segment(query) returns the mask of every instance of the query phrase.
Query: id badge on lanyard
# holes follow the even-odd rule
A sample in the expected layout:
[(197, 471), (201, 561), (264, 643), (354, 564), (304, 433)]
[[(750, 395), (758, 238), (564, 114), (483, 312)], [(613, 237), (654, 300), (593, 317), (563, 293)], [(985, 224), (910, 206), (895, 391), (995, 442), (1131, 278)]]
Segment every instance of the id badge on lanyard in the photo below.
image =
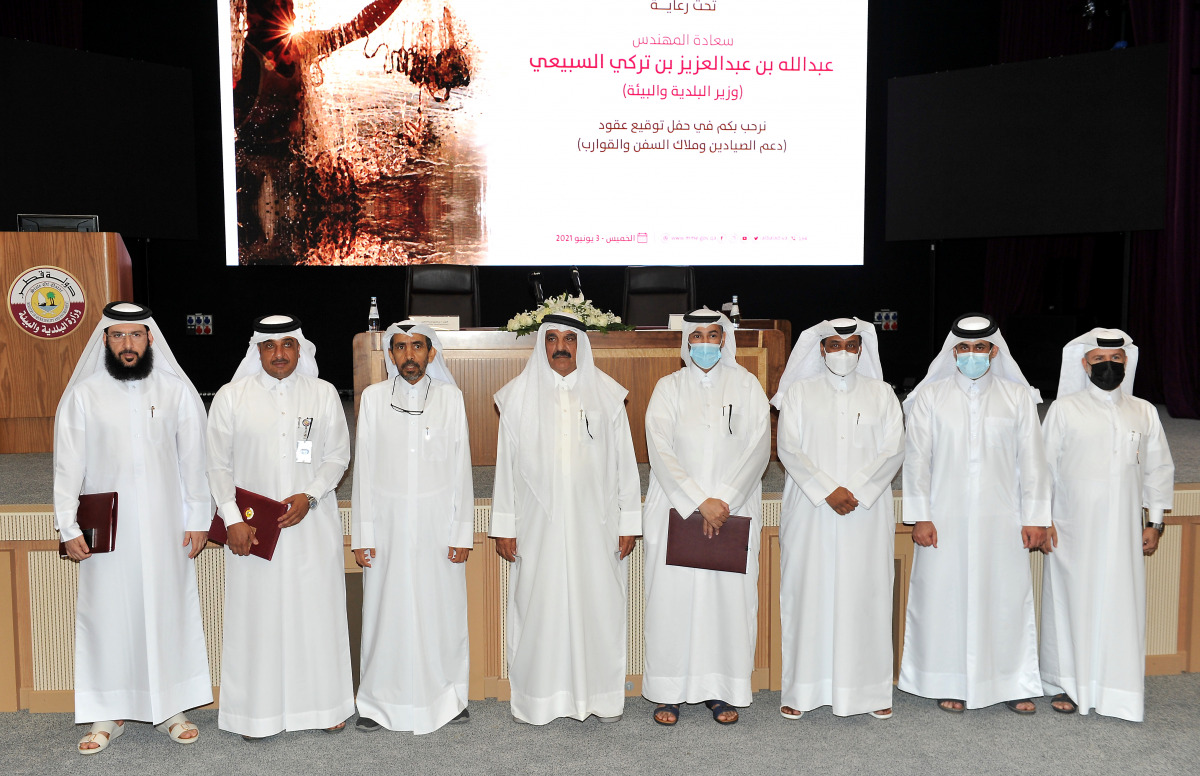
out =
[(310, 439), (313, 418), (297, 418), (297, 436), (299, 437), (296, 442), (296, 456), (295, 461), (298, 463), (311, 463), (313, 443)]

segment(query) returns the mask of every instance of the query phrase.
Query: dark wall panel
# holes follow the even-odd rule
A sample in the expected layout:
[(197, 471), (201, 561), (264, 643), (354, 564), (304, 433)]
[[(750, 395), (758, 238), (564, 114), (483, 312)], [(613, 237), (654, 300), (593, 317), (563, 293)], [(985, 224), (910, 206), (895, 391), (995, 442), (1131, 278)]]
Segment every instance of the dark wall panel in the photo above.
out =
[(156, 237), (194, 238), (197, 229), (194, 133), (190, 70), (0, 38), (0, 73), (4, 73), (5, 99), (9, 106), (0, 131), (0, 142), (5, 150), (5, 185), (0, 188), (0, 225), (14, 229), (16, 213), (99, 214), (101, 230)]
[(896, 240), (1127, 231), (1161, 229), (1165, 220), (1166, 46), (1145, 47), (894, 79), (889, 87), (886, 239)]

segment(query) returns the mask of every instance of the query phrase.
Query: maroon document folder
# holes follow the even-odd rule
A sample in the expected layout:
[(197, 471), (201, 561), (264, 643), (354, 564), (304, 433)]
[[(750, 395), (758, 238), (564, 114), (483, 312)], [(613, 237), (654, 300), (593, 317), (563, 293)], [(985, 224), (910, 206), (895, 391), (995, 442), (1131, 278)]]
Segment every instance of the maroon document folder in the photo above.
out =
[(698, 511), (685, 520), (675, 509), (671, 509), (669, 515), (666, 558), (666, 564), (671, 565), (745, 574), (749, 547), (750, 518), (731, 515), (716, 536), (709, 538), (703, 534), (704, 520)]
[[(77, 522), (82, 531), (91, 553), (105, 553), (115, 551), (118, 513), (118, 494), (114, 492), (80, 495), (77, 512)], [(61, 558), (68, 558), (64, 542), (59, 542), (59, 554)]]
[[(267, 561), (271, 560), (278, 541), (281, 529), (277, 521), (287, 510), (287, 505), (241, 488), (235, 488), (235, 500), (243, 521), (255, 529), (254, 537), (259, 544), (252, 544), (250, 553)], [(214, 517), (208, 533), (208, 540), (221, 545), (227, 543), (227, 530), (223, 519), (217, 513)]]

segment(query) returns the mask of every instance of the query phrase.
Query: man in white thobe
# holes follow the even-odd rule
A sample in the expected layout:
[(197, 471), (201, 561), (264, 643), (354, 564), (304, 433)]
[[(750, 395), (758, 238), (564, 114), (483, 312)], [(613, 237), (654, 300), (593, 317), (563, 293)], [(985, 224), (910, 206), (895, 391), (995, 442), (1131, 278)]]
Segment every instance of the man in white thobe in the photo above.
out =
[(910, 584), (899, 689), (936, 700), (940, 709), (954, 714), (1003, 702), (1017, 714), (1034, 714), (1033, 697), (1041, 694), (1034, 604), (1028, 550), (1042, 545), (1050, 518), (1050, 485), (1036, 406), (1041, 396), (1027, 382), (1010, 354), (996, 323), (985, 315), (960, 316), (925, 378), (906, 399), (907, 435), (903, 474), (903, 522), (913, 525), (912, 537), (916, 547)]
[[(107, 306), (58, 404), (55, 420), (54, 489), (56, 526), (71, 558), (80, 562), (75, 635), (75, 721), (95, 723), (77, 746), (81, 755), (97, 754), (124, 731), (124, 720), (148, 720), (180, 744), (194, 743), (199, 732), (182, 711), (212, 702), (212, 691), (193, 560), (205, 546), (211, 513), (204, 472), (205, 413), (198, 393), (176, 362), (148, 308), (120, 301)], [(118, 531), (113, 552), (92, 554), (76, 519), (80, 494), (118, 492)]]
[(827, 704), (838, 717), (868, 713), (883, 720), (891, 717), (893, 672), (892, 617), (895, 521), (890, 484), (905, 455), (903, 414), (891, 386), (883, 381), (874, 326), (854, 317), (822, 322), (801, 334), (773, 402), (780, 408), (777, 451), (786, 472), (780, 523), (782, 662), (781, 715), (796, 720), (806, 712)]
[[(738, 720), (737, 707), (752, 703), (751, 681), (757, 632), (759, 543), (761, 531), (761, 478), (770, 457), (770, 407), (759, 380), (736, 362), (735, 329), (727, 317), (705, 308), (685, 315), (680, 355), (686, 366), (658, 381), (646, 411), (646, 434), (651, 473), (643, 514), (645, 561), (645, 664), (641, 694), (657, 705), (653, 717), (658, 724), (673, 725), (678, 719), (680, 704), (706, 702), (719, 724), (732, 724)], [(671, 508), (686, 519), (703, 521), (706, 535), (718, 534), (730, 514), (751, 518), (746, 574), (666, 565), (668, 523)]]
[(358, 415), (352, 501), (352, 547), (357, 561), (363, 568), (363, 611), (357, 729), (369, 732), (385, 727), (424, 735), (451, 721), (467, 721), (469, 658), (465, 564), (473, 543), (473, 488), (467, 421), (463, 396), (445, 365), (437, 335), (428, 326), (405, 321), (388, 328), (383, 338), (389, 379), (363, 390)]
[[(1052, 526), (1046, 541), (1042, 591), (1041, 681), (1055, 711), (1088, 713), (1094, 707), (1098, 714), (1139, 722), (1143, 720), (1144, 698), (1146, 605), (1144, 558), (1155, 553), (1163, 527), (1163, 513), (1173, 505), (1174, 466), (1157, 410), (1151, 403), (1131, 395), (1139, 351), (1124, 331), (1097, 328), (1065, 345), (1057, 399), (1049, 408), (1043, 428), (1048, 464), (1053, 479)], [(1143, 508), (1147, 511), (1149, 525), (1143, 527)]]
[(517, 721), (540, 725), (564, 716), (582, 720), (593, 714), (605, 721), (617, 721), (623, 713), (626, 670), (627, 558), (641, 529), (640, 484), (624, 402), (627, 391), (595, 366), (583, 322), (562, 313), (545, 316), (526, 369), (494, 395), (500, 414), (493, 506), (489, 535), (496, 538), (497, 552), (511, 563), (506, 627), (512, 714)]
[[(251, 740), (302, 729), (342, 730), (354, 707), (345, 595), (343, 533), (334, 490), (350, 460), (349, 432), (341, 402), (333, 385), (318, 379), (314, 345), (304, 337), (298, 320), (285, 315), (257, 319), (247, 353), (231, 382), (220, 389), (212, 402), (208, 432), (208, 471), (211, 489), (227, 528), (223, 643), (219, 727)], [(279, 521), (282, 530), (271, 562), (249, 554), (254, 531), (243, 522), (235, 501), (235, 486), (287, 504), (287, 511)]]

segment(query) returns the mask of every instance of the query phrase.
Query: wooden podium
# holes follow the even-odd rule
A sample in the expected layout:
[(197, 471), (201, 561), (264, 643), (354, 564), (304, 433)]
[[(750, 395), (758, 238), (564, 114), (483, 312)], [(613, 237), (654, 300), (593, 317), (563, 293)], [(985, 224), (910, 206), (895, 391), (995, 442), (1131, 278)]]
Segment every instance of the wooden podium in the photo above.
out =
[(132, 301), (131, 261), (119, 233), (0, 232), (0, 286), (7, 290), (6, 309), (0, 316), (0, 417), (0, 453), (50, 452), (53, 448), (53, 422), (57, 404), (77, 362), (107, 303), (117, 300)]

